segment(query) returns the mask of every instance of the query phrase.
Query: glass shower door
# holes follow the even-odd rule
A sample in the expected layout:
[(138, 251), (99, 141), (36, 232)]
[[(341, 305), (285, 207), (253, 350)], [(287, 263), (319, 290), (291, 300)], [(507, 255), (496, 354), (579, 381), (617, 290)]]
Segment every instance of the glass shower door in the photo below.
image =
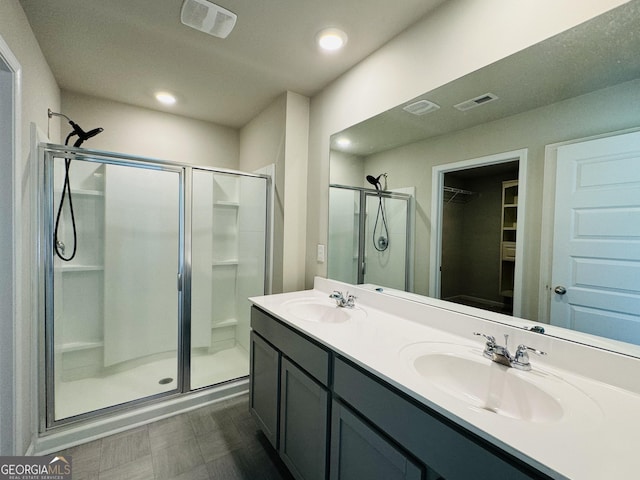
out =
[[(85, 160), (75, 158), (71, 160), (51, 155), (46, 162), (47, 173), (53, 180), (49, 193), (49, 213), (52, 223), (48, 228), (53, 243), (46, 290), (49, 297), (46, 328), (47, 370), (47, 419), (49, 424), (97, 410), (174, 391), (179, 387), (179, 340), (180, 296), (177, 278), (182, 260), (180, 256), (181, 219), (180, 208), (182, 173), (177, 168), (114, 164), (98, 159)], [(70, 200), (65, 183), (67, 161), (69, 174)]]
[(409, 214), (409, 201), (407, 197), (397, 198), (389, 194), (371, 193), (367, 192), (365, 196), (366, 214), (363, 243), (364, 247), (364, 261), (365, 265), (362, 283), (370, 283), (406, 291), (408, 287), (408, 252), (409, 230), (408, 226)]
[(193, 168), (192, 206), (191, 303), (191, 325), (190, 386), (192, 390), (247, 376), (249, 372), (249, 354), (250, 308), (249, 297), (265, 294), (265, 274), (267, 226), (267, 178), (248, 175), (221, 173)]
[(353, 284), (359, 283), (359, 259), (360, 202), (361, 192), (357, 190), (335, 186), (331, 185), (329, 193), (329, 221), (328, 230), (329, 238), (328, 261), (328, 277), (335, 280)]

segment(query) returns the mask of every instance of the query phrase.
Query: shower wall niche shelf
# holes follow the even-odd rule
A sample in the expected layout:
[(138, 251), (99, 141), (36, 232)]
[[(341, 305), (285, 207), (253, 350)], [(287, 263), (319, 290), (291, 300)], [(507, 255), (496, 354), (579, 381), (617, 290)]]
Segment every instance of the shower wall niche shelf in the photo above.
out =
[[(69, 263), (56, 258), (54, 262), (54, 275), (56, 279), (56, 292), (55, 313), (58, 318), (65, 318), (64, 324), (57, 322), (55, 332), (56, 342), (59, 346), (60, 367), (57, 373), (62, 381), (80, 380), (100, 374), (103, 368), (104, 330), (104, 257), (105, 201), (104, 181), (105, 167), (82, 161), (73, 161), (70, 172), (71, 190), (77, 234), (77, 249), (75, 257)], [(66, 256), (70, 255), (74, 242), (71, 218), (68, 207), (68, 198), (65, 203), (59, 226), (59, 239), (65, 244)], [(52, 206), (54, 215), (57, 211), (62, 193), (61, 188), (64, 182), (64, 159), (58, 158), (54, 166), (55, 177), (54, 201)]]

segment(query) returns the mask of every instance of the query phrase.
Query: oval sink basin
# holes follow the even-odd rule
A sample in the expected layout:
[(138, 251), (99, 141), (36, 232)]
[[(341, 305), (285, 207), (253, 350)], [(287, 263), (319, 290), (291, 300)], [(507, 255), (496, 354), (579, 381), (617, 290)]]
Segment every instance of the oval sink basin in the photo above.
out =
[(334, 301), (328, 299), (324, 301), (320, 299), (312, 298), (314, 299), (300, 299), (287, 302), (283, 305), (287, 313), (301, 320), (325, 323), (342, 323), (355, 318), (361, 318), (365, 316), (364, 312), (360, 309), (356, 307), (352, 308), (342, 308), (337, 306)]
[(408, 346), (403, 351), (412, 369), (430, 386), (466, 404), (470, 408), (479, 412), (485, 412), (516, 420), (540, 423), (561, 421), (567, 414), (567, 407), (592, 416), (598, 410), (589, 397), (570, 384), (553, 375), (534, 370), (526, 372), (500, 365), (483, 357), (481, 348), (442, 343), (425, 343)]

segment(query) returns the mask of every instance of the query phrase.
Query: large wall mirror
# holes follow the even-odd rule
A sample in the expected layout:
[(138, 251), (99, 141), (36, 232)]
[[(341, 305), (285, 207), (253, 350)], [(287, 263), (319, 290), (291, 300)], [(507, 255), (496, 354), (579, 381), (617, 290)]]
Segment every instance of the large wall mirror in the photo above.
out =
[[(550, 325), (549, 333), (640, 357), (640, 132), (640, 1), (634, 0), (576, 27), (331, 136), (328, 277), (353, 283), (371, 283), (507, 314), (493, 316), (507, 322), (509, 314)], [(562, 266), (569, 278), (556, 277), (558, 260), (568, 258)], [(591, 298), (595, 303), (586, 306), (568, 299), (578, 296)], [(559, 233), (578, 236), (559, 247)], [(582, 184), (582, 200), (572, 197)], [(408, 199), (402, 207), (394, 196)], [(614, 213), (606, 217), (599, 216), (603, 211)], [(375, 272), (375, 283), (366, 273)]]

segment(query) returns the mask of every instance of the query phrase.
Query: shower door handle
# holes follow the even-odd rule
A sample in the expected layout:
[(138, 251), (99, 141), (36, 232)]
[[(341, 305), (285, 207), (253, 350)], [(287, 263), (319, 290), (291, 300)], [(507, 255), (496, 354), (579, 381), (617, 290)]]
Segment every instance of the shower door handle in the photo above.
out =
[(364, 276), (366, 273), (366, 263), (364, 260), (361, 264), (361, 274)]
[(181, 273), (178, 273), (177, 276), (177, 289), (180, 293), (182, 290), (182, 277)]

